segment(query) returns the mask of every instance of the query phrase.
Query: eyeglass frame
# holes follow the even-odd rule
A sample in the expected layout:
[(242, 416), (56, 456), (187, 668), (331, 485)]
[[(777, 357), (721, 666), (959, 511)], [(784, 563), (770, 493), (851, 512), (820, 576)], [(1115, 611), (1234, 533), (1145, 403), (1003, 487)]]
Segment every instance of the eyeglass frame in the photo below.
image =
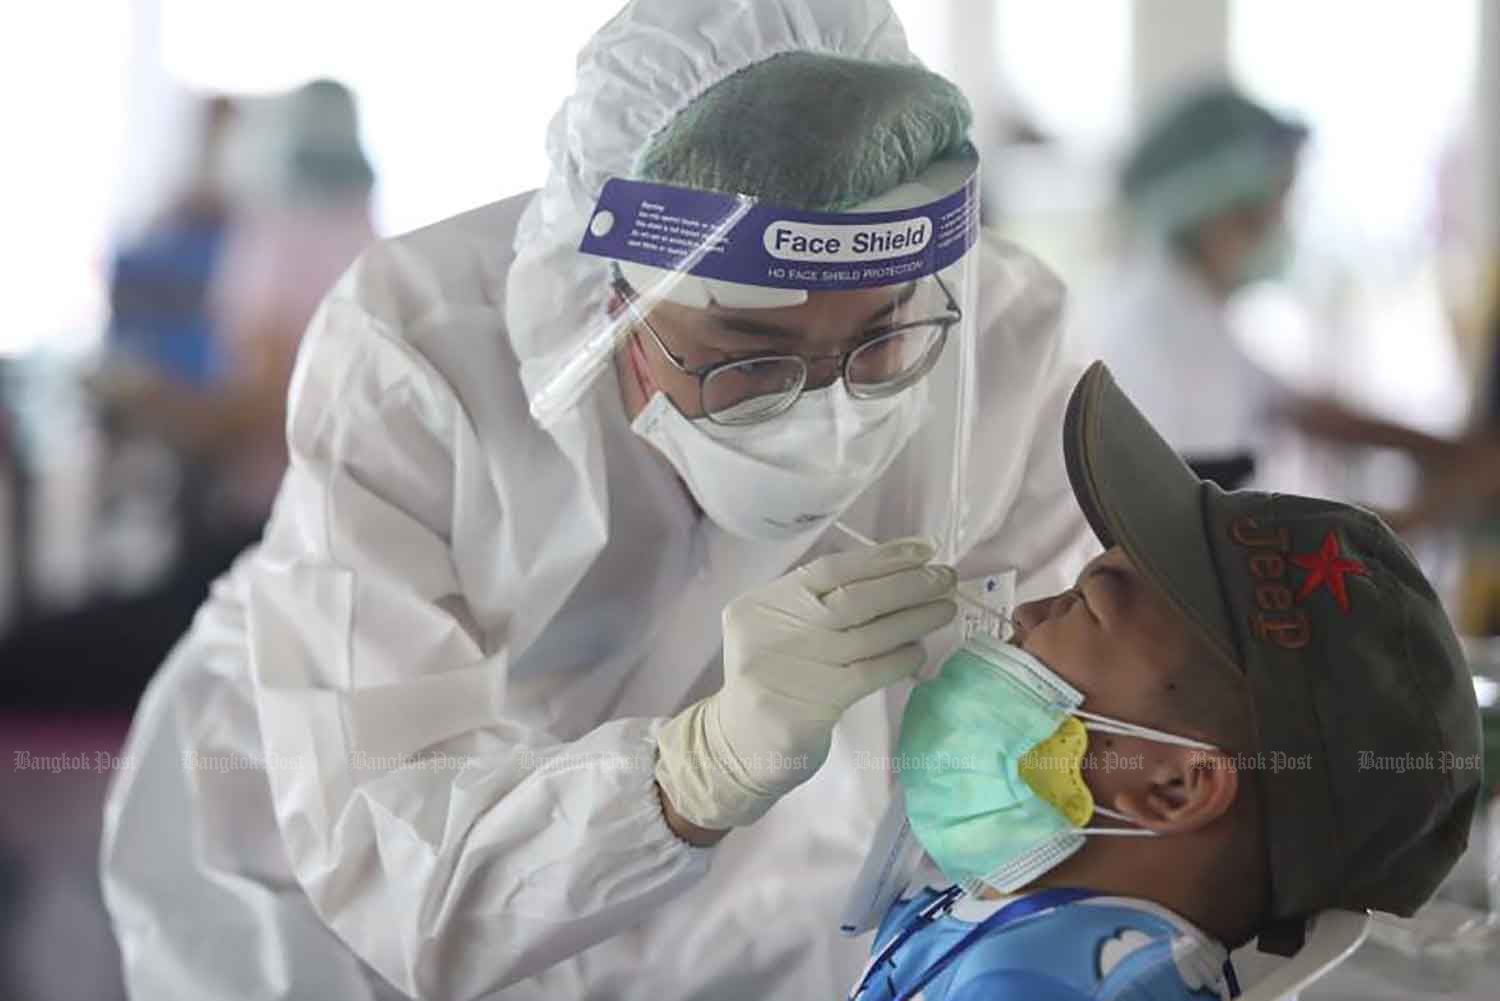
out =
[[(649, 332), (657, 347), (676, 370), (697, 380), (698, 408), (710, 422), (724, 426), (751, 426), (771, 420), (785, 413), (800, 400), (805, 392), (812, 363), (838, 358), (838, 379), (852, 398), (859, 399), (880, 399), (902, 392), (924, 379), (941, 357), (950, 329), (962, 321), (963, 313), (951, 291), (936, 271), (931, 275), (945, 296), (947, 315), (890, 325), (841, 352), (809, 356), (782, 352), (753, 352), (691, 368), (669, 348), (644, 313), (635, 305), (638, 294), (615, 263), (612, 267), (611, 287), (621, 298), (636, 320)], [(708, 379), (721, 370), (749, 361), (796, 359), (802, 366), (801, 382), (785, 402), (773, 410), (749, 420), (725, 421), (710, 413), (704, 402), (704, 390)], [(886, 392), (856, 394), (850, 386), (847, 373), (848, 360), (857, 352), (884, 339), (916, 327), (939, 325), (938, 340), (919, 369)]]

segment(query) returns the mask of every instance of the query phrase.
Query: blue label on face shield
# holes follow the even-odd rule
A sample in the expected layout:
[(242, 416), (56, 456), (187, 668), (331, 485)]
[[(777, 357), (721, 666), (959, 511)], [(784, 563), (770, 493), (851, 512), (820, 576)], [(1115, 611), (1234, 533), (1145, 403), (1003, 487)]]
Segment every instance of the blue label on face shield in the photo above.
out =
[(735, 196), (614, 178), (606, 183), (579, 249), (582, 253), (669, 270), (684, 270), (700, 277), (755, 286), (803, 290), (846, 290), (889, 285), (918, 279), (954, 264), (974, 245), (978, 235), (978, 176), (975, 170), (950, 195), (904, 210), (856, 213), (807, 212), (760, 202), (748, 196)]

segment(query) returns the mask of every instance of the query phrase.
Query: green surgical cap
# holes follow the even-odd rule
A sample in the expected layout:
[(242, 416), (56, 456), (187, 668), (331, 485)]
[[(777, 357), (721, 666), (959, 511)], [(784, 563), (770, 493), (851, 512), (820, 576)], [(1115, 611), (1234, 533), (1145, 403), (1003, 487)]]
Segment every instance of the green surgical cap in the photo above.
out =
[(779, 54), (731, 75), (705, 91), (650, 140), (636, 162), (637, 179), (727, 193), (744, 193), (806, 211), (846, 210), (916, 178), (929, 164), (963, 149), (972, 115), (965, 97), (951, 82), (917, 65), (868, 61), (804, 52)]
[(1135, 208), (1169, 232), (1186, 229), (1239, 203), (1267, 198), (1293, 163), (1308, 134), (1304, 124), (1278, 116), (1226, 86), (1217, 85), (1191, 94), (1172, 106), (1144, 132), (1124, 166), (1120, 180), (1122, 193)]

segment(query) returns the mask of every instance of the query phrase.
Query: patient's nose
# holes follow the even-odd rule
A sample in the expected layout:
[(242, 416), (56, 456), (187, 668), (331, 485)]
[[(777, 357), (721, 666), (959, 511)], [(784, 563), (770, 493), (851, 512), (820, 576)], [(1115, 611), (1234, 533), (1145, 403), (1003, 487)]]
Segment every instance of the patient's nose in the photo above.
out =
[(1051, 604), (1055, 601), (1057, 596), (1039, 599), (1023, 603), (1016, 608), (1013, 618), (1015, 625), (1019, 627), (1019, 632), (1023, 635), (1047, 619)]
[(1013, 620), (1019, 628), (1018, 642), (1029, 631), (1047, 620), (1064, 614), (1078, 598), (1076, 592), (1071, 589), (1052, 596), (1024, 603), (1017, 607)]

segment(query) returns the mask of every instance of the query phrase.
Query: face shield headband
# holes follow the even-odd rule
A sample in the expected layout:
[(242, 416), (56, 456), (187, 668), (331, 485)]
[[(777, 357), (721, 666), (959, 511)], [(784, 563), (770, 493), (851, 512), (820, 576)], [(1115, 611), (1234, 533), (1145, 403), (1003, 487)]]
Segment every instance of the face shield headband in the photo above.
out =
[[(664, 300), (695, 308), (753, 309), (798, 306), (815, 291), (851, 291), (909, 283), (954, 266), (971, 250), (979, 235), (978, 155), (967, 145), (959, 155), (935, 162), (913, 180), (846, 212), (819, 212), (788, 208), (746, 195), (730, 195), (618, 178), (608, 180), (599, 196), (578, 250), (613, 262), (636, 293), (635, 307), (645, 313)], [(533, 416), (546, 428), (572, 407), (606, 365), (634, 321), (630, 311), (602, 320), (579, 349), (561, 362), (531, 398)]]

